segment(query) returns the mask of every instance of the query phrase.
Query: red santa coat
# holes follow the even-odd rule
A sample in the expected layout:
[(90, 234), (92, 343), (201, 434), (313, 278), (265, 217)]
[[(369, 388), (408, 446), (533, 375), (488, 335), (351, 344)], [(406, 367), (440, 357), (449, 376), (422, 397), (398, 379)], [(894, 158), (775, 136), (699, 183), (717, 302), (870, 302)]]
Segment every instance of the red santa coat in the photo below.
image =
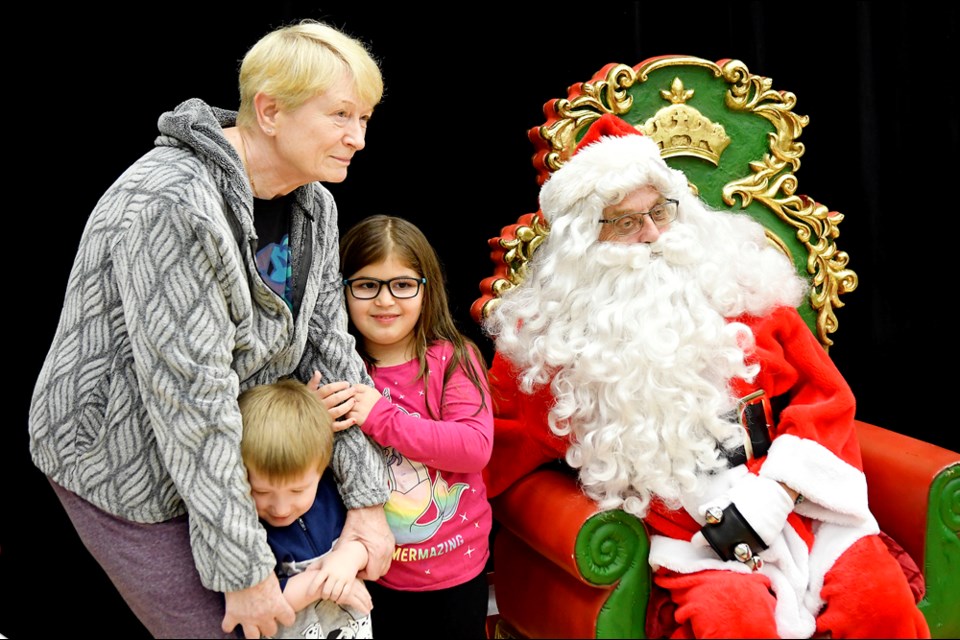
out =
[[(784, 396), (787, 401), (779, 415), (771, 448), (765, 457), (712, 476), (711, 485), (673, 511), (655, 500), (644, 520), (651, 534), (650, 561), (662, 586), (670, 589), (683, 614), (676, 617), (684, 625), (678, 635), (690, 634), (747, 637), (752, 633), (801, 637), (830, 630), (834, 637), (845, 636), (847, 624), (863, 634), (868, 610), (879, 637), (930, 636), (899, 566), (876, 536), (880, 532), (867, 504), (867, 490), (854, 423), (855, 399), (847, 383), (795, 309), (783, 307), (763, 317), (735, 318), (751, 328), (757, 344), (747, 358), (761, 367), (753, 382), (738, 381), (735, 388), (741, 396), (762, 388), (768, 397)], [(744, 473), (756, 473), (785, 484), (805, 496), (778, 538), (764, 554), (765, 565), (757, 574), (738, 561), (722, 561), (710, 547), (690, 541), (705, 521), (696, 508), (706, 500), (722, 495)], [(546, 462), (565, 457), (568, 441), (550, 432), (546, 418), (553, 400), (548, 386), (529, 396), (517, 388), (517, 377), (512, 365), (496, 353), (490, 372), (495, 414), (494, 450), (484, 477), (492, 498), (523, 476)], [(755, 584), (761, 593), (776, 593), (766, 606), (768, 614), (722, 615), (723, 603), (747, 582), (736, 579), (737, 574)], [(845, 583), (851, 584), (849, 603), (829, 607), (831, 617), (816, 618), (829, 594), (846, 591)], [(902, 622), (902, 634), (889, 626), (888, 616), (876, 616), (876, 611), (892, 611)], [(737, 629), (735, 620), (743, 618), (760, 627)], [(864, 580), (865, 576), (885, 575), (887, 580)], [(735, 598), (736, 606), (742, 608), (743, 599)], [(855, 552), (837, 561), (856, 545)], [(775, 628), (763, 627), (767, 618)]]

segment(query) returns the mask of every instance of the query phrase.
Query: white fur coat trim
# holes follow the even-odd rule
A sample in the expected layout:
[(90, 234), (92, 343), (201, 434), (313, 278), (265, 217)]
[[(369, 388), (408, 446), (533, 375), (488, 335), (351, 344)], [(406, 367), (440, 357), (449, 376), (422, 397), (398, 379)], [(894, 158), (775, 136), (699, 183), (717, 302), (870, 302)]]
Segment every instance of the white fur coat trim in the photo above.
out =
[(866, 479), (862, 471), (839, 458), (829, 449), (814, 441), (785, 434), (776, 438), (760, 471), (760, 475), (783, 483), (801, 493), (804, 497), (803, 502), (795, 508), (797, 513), (817, 520), (850, 526), (877, 526), (868, 506)]
[(675, 197), (687, 189), (687, 181), (683, 174), (668, 167), (661, 157), (658, 145), (649, 137), (641, 135), (606, 136), (580, 150), (552, 175), (543, 186), (540, 193), (541, 210), (551, 224), (559, 215), (584, 212), (590, 215), (598, 215), (606, 206), (616, 203), (641, 186), (651, 185), (666, 197)]

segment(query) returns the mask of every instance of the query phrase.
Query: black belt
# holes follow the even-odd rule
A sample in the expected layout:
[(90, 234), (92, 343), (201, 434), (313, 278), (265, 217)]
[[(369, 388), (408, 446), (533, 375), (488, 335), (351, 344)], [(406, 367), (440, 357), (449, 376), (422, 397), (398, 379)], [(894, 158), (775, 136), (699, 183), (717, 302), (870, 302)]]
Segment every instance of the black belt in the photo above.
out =
[(772, 399), (768, 398), (763, 390), (759, 390), (739, 399), (737, 408), (725, 417), (730, 420), (739, 422), (746, 431), (745, 444), (731, 451), (721, 450), (723, 454), (728, 460), (731, 468), (753, 459), (762, 457), (766, 455), (772, 443), (773, 433), (779, 413), (780, 405), (786, 400), (781, 396)]

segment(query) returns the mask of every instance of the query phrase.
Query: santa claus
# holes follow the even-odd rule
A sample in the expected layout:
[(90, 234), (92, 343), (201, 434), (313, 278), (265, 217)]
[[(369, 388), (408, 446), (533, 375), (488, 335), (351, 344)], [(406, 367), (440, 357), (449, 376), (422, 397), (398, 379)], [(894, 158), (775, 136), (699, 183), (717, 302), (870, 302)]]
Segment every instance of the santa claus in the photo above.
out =
[(485, 477), (492, 497), (541, 464), (560, 457), (578, 472), (582, 489), (604, 509), (622, 508), (644, 520), (651, 535), (650, 561), (656, 582), (672, 599), (675, 637), (929, 637), (929, 630), (900, 567), (878, 535), (877, 523), (870, 512), (854, 424), (855, 403), (851, 390), (796, 310), (807, 288), (788, 259), (766, 239), (763, 228), (746, 215), (710, 210), (693, 194), (683, 174), (666, 166), (655, 143), (619, 118), (605, 114), (590, 128), (574, 154), (542, 187), (539, 204), (551, 230), (531, 260), (524, 282), (506, 292), (484, 325), (497, 347), (490, 375), (498, 417), (494, 452)]

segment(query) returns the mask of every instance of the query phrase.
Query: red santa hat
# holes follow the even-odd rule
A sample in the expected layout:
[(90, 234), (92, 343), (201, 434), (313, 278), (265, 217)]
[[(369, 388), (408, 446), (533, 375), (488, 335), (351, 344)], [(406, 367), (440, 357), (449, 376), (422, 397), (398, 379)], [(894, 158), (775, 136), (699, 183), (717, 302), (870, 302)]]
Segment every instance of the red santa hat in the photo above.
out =
[(623, 119), (608, 113), (603, 115), (592, 124), (578, 144), (572, 157), (553, 173), (543, 186), (540, 193), (541, 209), (548, 222), (553, 222), (558, 216), (582, 214), (598, 217), (605, 207), (619, 202), (636, 189), (648, 185), (652, 186), (666, 197), (678, 198), (687, 187), (686, 177), (680, 172), (668, 167), (662, 158), (658, 144)]

